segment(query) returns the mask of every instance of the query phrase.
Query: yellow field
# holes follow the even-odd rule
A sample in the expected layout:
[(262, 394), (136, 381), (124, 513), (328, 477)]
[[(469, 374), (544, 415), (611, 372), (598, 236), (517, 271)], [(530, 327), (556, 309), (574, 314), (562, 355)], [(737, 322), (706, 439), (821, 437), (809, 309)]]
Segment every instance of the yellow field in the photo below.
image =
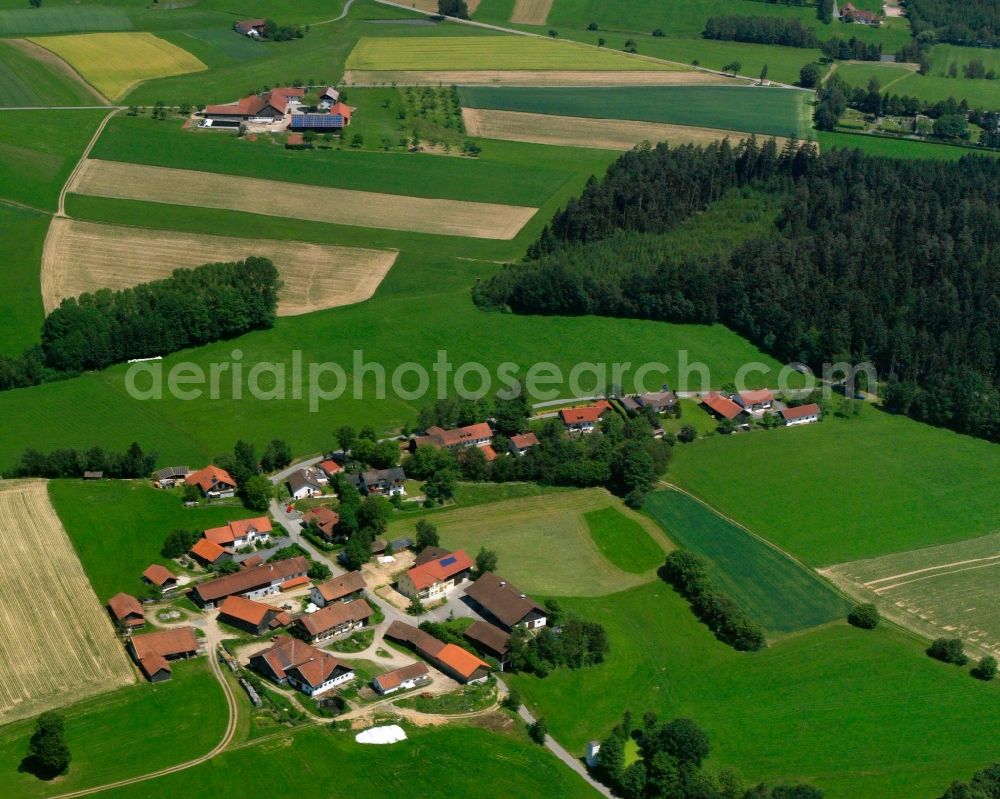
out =
[(567, 87), (697, 85), (713, 84), (746, 85), (747, 81), (701, 71), (597, 71), (575, 70), (395, 70), (389, 71), (349, 70), (344, 73), (344, 82), (357, 86), (381, 86), (392, 84), (399, 86), (484, 85), (498, 85), (516, 87)]
[(52, 52), (67, 62), (88, 82), (111, 101), (123, 96), (136, 85), (145, 80), (206, 70), (207, 66), (190, 53), (149, 33), (100, 33), (57, 36), (33, 37), (32, 41)]
[(552, 70), (663, 71), (685, 69), (682, 65), (668, 63), (641, 55), (635, 55), (549, 38), (522, 36), (477, 36), (473, 37), (430, 37), (390, 38), (368, 37), (360, 39), (348, 58), (345, 68), (349, 70)]
[(238, 260), (253, 255), (269, 257), (279, 269), (283, 283), (279, 296), (278, 315), (289, 316), (359, 302), (371, 297), (397, 258), (396, 251), (318, 245), (305, 242), (234, 238), (98, 224), (66, 219), (53, 219), (45, 243), (41, 273), (42, 294), (46, 313), (58, 306), (62, 299), (103, 288), (123, 288), (166, 277), (176, 268), (191, 268), (207, 263)]
[(516, 0), (510, 21), (514, 23), (533, 25), (544, 25), (552, 8), (553, 0)]
[(45, 481), (0, 481), (0, 555), (4, 564), (0, 574), (0, 689), (0, 723), (5, 723), (132, 683), (135, 674), (107, 614), (92, 589), (66, 533), (49, 500)]
[[(729, 138), (733, 142), (748, 138), (750, 134), (733, 131), (662, 123), (653, 123), (625, 120), (597, 119), (484, 109), (463, 108), (463, 118), (468, 135), (486, 138), (564, 146), (573, 146), (617, 150), (628, 150), (643, 141), (654, 143), (667, 140), (671, 145), (686, 144), (704, 144)], [(778, 139), (779, 147), (785, 140)]]
[(73, 193), (97, 196), (240, 211), (271, 216), (295, 218), (328, 223), (478, 238), (512, 239), (538, 210), (534, 208), (486, 203), (433, 199), (304, 185), (210, 173), (90, 159), (85, 162), (70, 188)]

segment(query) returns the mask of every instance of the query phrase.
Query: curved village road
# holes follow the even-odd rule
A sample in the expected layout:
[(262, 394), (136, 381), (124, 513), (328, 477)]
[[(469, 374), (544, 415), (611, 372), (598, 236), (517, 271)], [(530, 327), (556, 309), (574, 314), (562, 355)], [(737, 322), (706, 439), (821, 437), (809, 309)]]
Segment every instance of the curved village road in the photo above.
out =
[(213, 673), (222, 688), (227, 702), (228, 714), (227, 727), (221, 740), (213, 749), (204, 755), (186, 762), (142, 775), (88, 788), (56, 795), (47, 799), (70, 799), (94, 794), (120, 787), (146, 781), (189, 769), (210, 760), (223, 751), (228, 746), (235, 734), (237, 721), (237, 709), (236, 700), (231, 687), (223, 675), (214, 646), (208, 655)]

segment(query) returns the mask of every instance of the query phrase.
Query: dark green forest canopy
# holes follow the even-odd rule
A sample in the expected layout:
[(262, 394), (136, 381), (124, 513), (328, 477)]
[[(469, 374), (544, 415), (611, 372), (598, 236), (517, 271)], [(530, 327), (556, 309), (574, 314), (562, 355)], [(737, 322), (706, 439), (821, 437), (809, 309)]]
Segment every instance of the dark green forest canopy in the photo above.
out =
[[(508, 309), (521, 313), (598, 314), (682, 322), (722, 322), (785, 361), (802, 361), (818, 368), (825, 362), (870, 360), (887, 383), (886, 407), (929, 422), (1000, 441), (1000, 163), (973, 155), (956, 162), (908, 161), (866, 156), (859, 151), (837, 150), (818, 155), (810, 149), (777, 151), (773, 143), (746, 142), (734, 148), (726, 146), (640, 149), (626, 154), (555, 217), (532, 247), (526, 264), (510, 266), (474, 290), (479, 307)], [(783, 192), (784, 206), (770, 235), (743, 242), (727, 257), (703, 259), (688, 257), (671, 245), (670, 230), (689, 216), (710, 206), (727, 190), (756, 185)]]
[(978, 44), (992, 46), (1000, 45), (1000, 4), (995, 0), (907, 0), (906, 8), (915, 36), (931, 30), (939, 40), (963, 44)]

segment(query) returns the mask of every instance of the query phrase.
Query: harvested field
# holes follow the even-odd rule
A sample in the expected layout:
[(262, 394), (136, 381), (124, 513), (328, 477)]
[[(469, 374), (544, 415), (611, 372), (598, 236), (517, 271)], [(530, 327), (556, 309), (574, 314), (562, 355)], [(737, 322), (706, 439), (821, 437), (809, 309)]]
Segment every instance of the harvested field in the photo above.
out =
[(0, 595), (5, 611), (0, 616), (0, 724), (132, 683), (135, 675), (109, 619), (85, 575), (69, 539), (49, 501), (45, 481), (0, 481), (0, 517), (5, 531), (0, 543), (5, 568), (0, 573)]
[(529, 25), (544, 25), (552, 8), (553, 0), (516, 0), (510, 22)]
[[(408, 5), (419, 10), (434, 14), (438, 14), (439, 10), (438, 0), (409, 0)], [(478, 8), (481, 0), (467, 0), (466, 4), (470, 15), (473, 15)]]
[(123, 288), (166, 277), (176, 268), (190, 268), (211, 262), (230, 261), (256, 254), (270, 258), (278, 268), (284, 284), (279, 297), (278, 315), (289, 316), (359, 302), (371, 297), (398, 256), (395, 251), (319, 245), (302, 242), (235, 238), (99, 224), (67, 219), (53, 219), (44, 248), (41, 272), (42, 294), (46, 312), (50, 312), (65, 298), (104, 288)]
[(820, 571), (845, 591), (861, 601), (875, 602), (884, 616), (931, 639), (941, 636), (962, 638), (966, 643), (1000, 657), (1000, 596), (996, 589), (1000, 566), (1000, 531), (965, 541), (836, 565)]
[(511, 86), (581, 86), (665, 86), (676, 85), (737, 84), (744, 85), (748, 82), (710, 73), (690, 70), (657, 72), (653, 71), (536, 70), (355, 70), (344, 72), (344, 83), (357, 86), (397, 85), (402, 86), (494, 85)]
[(425, 198), (323, 187), (210, 173), (90, 159), (84, 164), (69, 190), (78, 194), (231, 210), (335, 224), (491, 239), (512, 239), (538, 209), (519, 206)]
[(149, 33), (98, 33), (34, 38), (32, 41), (64, 60), (101, 94), (112, 100), (120, 98), (142, 81), (206, 70), (206, 65), (189, 52)]
[(735, 142), (749, 136), (742, 132), (660, 123), (650, 123), (627, 120), (596, 119), (483, 109), (463, 108), (464, 124), (469, 135), (486, 138), (564, 146), (574, 146), (627, 151), (642, 141), (658, 142), (667, 141), (671, 144), (703, 144), (728, 138)]

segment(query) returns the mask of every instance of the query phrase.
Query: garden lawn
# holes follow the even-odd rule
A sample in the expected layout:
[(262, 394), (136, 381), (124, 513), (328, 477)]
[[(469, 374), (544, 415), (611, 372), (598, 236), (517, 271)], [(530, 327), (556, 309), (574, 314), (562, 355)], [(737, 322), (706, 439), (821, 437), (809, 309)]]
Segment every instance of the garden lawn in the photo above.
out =
[(60, 191), (106, 111), (100, 110), (31, 110), (0, 113), (0, 198), (44, 210), (55, 211)]
[[(482, 546), (498, 553), (498, 571), (523, 591), (544, 595), (596, 596), (654, 579), (654, 570), (662, 560), (647, 558), (642, 562), (650, 564), (639, 574), (636, 561), (627, 572), (604, 557), (591, 535), (587, 512), (608, 509), (635, 525), (649, 538), (648, 528), (656, 529), (639, 515), (625, 509), (621, 502), (603, 489), (595, 488), (510, 500), (468, 509), (444, 510), (426, 517), (438, 528), (442, 544), (450, 549), (465, 549), (473, 558)], [(388, 537), (414, 536), (415, 522), (408, 519), (391, 522)]]
[(4, 254), (0, 269), (3, 290), (0, 294), (0, 354), (15, 356), (31, 345), (37, 343), (44, 315), (39, 284), (39, 270), (43, 245), (50, 219), (48, 215), (26, 208), (0, 203), (0, 247)]
[(818, 424), (704, 439), (676, 448), (669, 478), (721, 511), (811, 565), (827, 565), (964, 539), (1000, 529), (996, 475), (1000, 473), (1000, 447), (986, 441), (964, 436), (865, 406), (860, 416), (844, 420), (832, 418)]
[(20, 107), (43, 106), (99, 105), (99, 101), (80, 81), (75, 81), (49, 64), (33, 57), (14, 44), (0, 40), (0, 106)]
[(604, 738), (627, 707), (637, 719), (647, 710), (657, 711), (662, 719), (689, 717), (707, 730), (713, 747), (708, 769), (736, 768), (747, 782), (808, 782), (822, 789), (826, 799), (856, 799), (860, 797), (937, 797), (956, 776), (962, 778), (996, 760), (995, 739), (1000, 732), (1000, 716), (996, 713), (997, 687), (970, 678), (967, 670), (933, 661), (922, 652), (926, 644), (890, 627), (865, 632), (844, 624), (829, 625), (783, 639), (757, 654), (740, 653), (717, 641), (691, 613), (686, 601), (660, 582), (597, 599), (560, 599), (564, 608), (605, 626), (611, 649), (604, 665), (578, 670), (556, 670), (543, 680), (522, 676), (512, 678), (533, 711), (547, 721), (551, 733), (575, 755), (582, 755), (587, 740)]
[(722, 593), (730, 597), (771, 634), (782, 634), (810, 628), (845, 616), (851, 606), (816, 574), (745, 530), (733, 524), (690, 496), (677, 491), (659, 491), (647, 495), (645, 510), (680, 547), (706, 558), (714, 586)]
[(809, 132), (808, 117), (805, 107), (811, 95), (800, 90), (743, 86), (653, 86), (655, 87), (571, 88), (463, 87), (461, 91), (463, 105), (471, 107), (594, 118), (618, 118), (745, 131), (749, 133), (806, 138)]
[(618, 508), (609, 507), (604, 509), (587, 512), (584, 516), (592, 538), (603, 556), (613, 565), (626, 572), (637, 574), (645, 573), (662, 565), (665, 553), (663, 546), (652, 538), (648, 530), (635, 519), (622, 513)]
[(18, 769), (34, 724), (34, 720), (24, 720), (0, 727), (0, 772), (3, 776), (4, 799), (36, 799), (139, 775), (206, 754), (221, 738), (226, 725), (227, 708), (221, 689), (212, 675), (206, 657), (192, 660), (174, 663), (171, 681), (153, 685), (143, 680), (138, 684), (80, 702), (60, 710), (66, 720), (66, 737), (73, 758), (68, 773), (54, 782), (46, 782)]
[[(224, 525), (230, 520), (258, 515), (238, 506), (205, 504), (189, 509), (183, 506), (179, 492), (154, 489), (145, 481), (104, 481), (54, 480), (49, 483), (50, 496), (99, 599), (105, 601), (118, 592), (137, 593), (144, 589), (140, 573), (153, 563), (161, 563), (176, 572), (177, 565), (161, 556), (160, 550), (168, 533), (175, 529), (198, 530)], [(191, 468), (200, 468), (203, 463), (191, 463)]]

